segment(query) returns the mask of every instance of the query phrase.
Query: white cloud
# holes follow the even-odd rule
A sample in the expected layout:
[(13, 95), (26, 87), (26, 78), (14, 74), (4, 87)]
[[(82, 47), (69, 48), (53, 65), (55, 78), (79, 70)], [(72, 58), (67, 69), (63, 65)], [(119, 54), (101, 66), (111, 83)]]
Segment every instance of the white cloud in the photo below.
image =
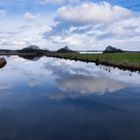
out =
[[(0, 28), (0, 42), (1, 48), (8, 48), (13, 49), (22, 48), (29, 45), (34, 44), (38, 45), (42, 48), (49, 47), (50, 50), (54, 50), (58, 49), (63, 46), (68, 45), (71, 49), (82, 50), (92, 50), (96, 49), (103, 50), (106, 46), (111, 45), (119, 48), (133, 50), (140, 50), (139, 43), (140, 45), (140, 13), (132, 11), (121, 6), (113, 5), (109, 3), (105, 2), (99, 3), (90, 2), (86, 0), (79, 2), (81, 0), (35, 0), (36, 6), (40, 6), (38, 1), (42, 2), (46, 5), (40, 5), (44, 8), (37, 10), (40, 14), (35, 14), (35, 11), (25, 12), (24, 17), (19, 14), (16, 16), (6, 15), (8, 16), (0, 16), (1, 20), (2, 20)], [(5, 15), (3, 14), (7, 12), (4, 10), (0, 10), (0, 15)], [(52, 6), (54, 11), (49, 7), (49, 13), (47, 10), (47, 6)], [(48, 4), (61, 4), (58, 6), (54, 6)], [(62, 7), (58, 8), (55, 12), (55, 7)], [(44, 11), (39, 11), (43, 9)]]
[[(46, 44), (47, 40), (42, 39), (42, 35), (44, 32), (45, 31), (49, 31), (51, 30), (50, 26), (46, 24), (47, 22), (43, 19), (39, 21), (31, 22), (32, 23), (26, 22), (26, 21), (23, 17), (21, 21), (19, 18), (13, 18), (13, 22), (11, 23), (9, 18), (7, 22), (3, 21), (3, 26), (0, 26), (0, 48), (13, 49), (21, 49), (21, 48), (29, 46), (33, 44), (40, 46), (42, 48), (47, 48)], [(45, 21), (45, 25), (44, 23)]]
[(103, 2), (99, 3), (84, 3), (77, 6), (65, 6), (58, 9), (58, 14), (57, 19), (61, 21), (61, 20), (73, 23), (88, 25), (86, 24), (106, 23), (118, 21), (122, 19), (128, 18), (128, 17), (132, 16), (133, 13), (129, 10), (120, 6), (114, 5), (116, 6), (112, 6), (110, 3), (106, 2)]
[(0, 10), (0, 16), (6, 15), (6, 10)]
[(33, 13), (26, 12), (24, 15), (24, 17), (26, 20), (30, 22), (31, 21), (35, 21), (40, 15), (39, 14), (35, 15), (31, 14)]
[(116, 5), (111, 5), (110, 3), (106, 2), (97, 3), (91, 2), (83, 2), (85, 3), (81, 3), (74, 5), (69, 5), (58, 8), (57, 13), (55, 20), (55, 24), (50, 32), (44, 33), (44, 38), (51, 41), (56, 44), (57, 42), (57, 46), (62, 45), (60, 46), (69, 45), (73, 49), (82, 50), (80, 49), (87, 50), (103, 50), (109, 45), (111, 45), (122, 49), (129, 50), (140, 50), (139, 46), (140, 40), (140, 14), (139, 12), (135, 12), (120, 6)]
[(51, 36), (50, 39), (55, 43), (65, 44), (72, 45), (80, 45), (81, 43), (81, 42), (80, 38), (79, 38), (75, 36), (67, 36), (69, 37), (65, 36), (67, 37), (59, 36)]

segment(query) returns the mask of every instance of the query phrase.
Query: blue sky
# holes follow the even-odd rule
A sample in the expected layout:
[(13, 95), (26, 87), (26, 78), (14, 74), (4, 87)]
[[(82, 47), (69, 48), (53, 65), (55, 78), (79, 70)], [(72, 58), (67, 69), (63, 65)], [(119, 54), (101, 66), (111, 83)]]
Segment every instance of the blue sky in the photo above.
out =
[(104, 49), (106, 46), (110, 45), (127, 50), (140, 50), (140, 1), (136, 0), (108, 0), (104, 1), (100, 0), (0, 0), (0, 20), (2, 21), (0, 24), (0, 48), (19, 49), (34, 44), (38, 45), (42, 48), (47, 48), (51, 50), (57, 49), (66, 45), (73, 49), (80, 50)]

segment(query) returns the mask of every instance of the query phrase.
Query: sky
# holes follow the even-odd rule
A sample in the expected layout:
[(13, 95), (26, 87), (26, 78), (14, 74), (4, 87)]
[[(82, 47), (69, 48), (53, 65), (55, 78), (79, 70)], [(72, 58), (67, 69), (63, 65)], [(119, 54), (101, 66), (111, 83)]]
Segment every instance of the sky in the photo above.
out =
[(0, 0), (0, 49), (6, 48), (7, 49), (19, 49), (33, 45), (37, 45), (43, 49), (55, 50), (65, 46), (66, 45), (75, 50), (101, 50), (105, 49), (109, 45), (122, 49), (127, 50), (136, 50), (140, 51), (140, 0), (108, 0), (104, 1), (100, 0)]

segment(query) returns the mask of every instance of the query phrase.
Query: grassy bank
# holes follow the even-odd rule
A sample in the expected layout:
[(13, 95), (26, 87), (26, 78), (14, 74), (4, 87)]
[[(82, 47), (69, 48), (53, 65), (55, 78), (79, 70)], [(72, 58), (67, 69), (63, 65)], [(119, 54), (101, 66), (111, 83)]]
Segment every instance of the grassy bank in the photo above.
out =
[(57, 53), (53, 52), (55, 53), (48, 53), (47, 56), (54, 57), (69, 59), (73, 60), (77, 60), (87, 62), (94, 62), (98, 65), (99, 64), (110, 66), (117, 67), (121, 69), (135, 71), (140, 71), (140, 53), (118, 53), (102, 54), (85, 54), (69, 53)]

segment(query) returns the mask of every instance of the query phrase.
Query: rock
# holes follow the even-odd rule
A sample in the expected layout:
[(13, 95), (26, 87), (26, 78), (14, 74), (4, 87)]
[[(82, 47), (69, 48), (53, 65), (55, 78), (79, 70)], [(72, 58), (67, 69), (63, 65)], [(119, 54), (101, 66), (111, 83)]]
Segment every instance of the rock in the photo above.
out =
[(40, 49), (39, 47), (35, 45), (32, 45), (26, 48), (31, 49), (37, 50)]
[(125, 52), (123, 50), (115, 48), (116, 47), (108, 46), (103, 53), (120, 53)]
[(17, 50), (18, 53), (34, 53), (38, 55), (42, 55), (44, 53), (49, 51), (47, 50), (43, 50), (38, 47), (39, 46), (33, 45), (28, 47), (27, 47), (20, 50)]
[(58, 50), (57, 52), (61, 52), (65, 53), (72, 52), (76, 52), (70, 49), (68, 48), (70, 47), (66, 46), (65, 47)]
[(0, 58), (0, 68), (3, 68), (7, 63), (8, 62), (4, 59), (6, 58)]
[(26, 52), (31, 51), (37, 51), (41, 49), (39, 47), (35, 45), (32, 45), (28, 47), (22, 49), (21, 51), (28, 51)]
[(31, 53), (42, 54), (50, 51), (46, 49), (47, 50), (43, 50), (39, 48), (39, 47), (35, 45), (31, 45), (31, 46), (24, 48), (20, 50), (17, 50), (17, 52), (22, 53)]

